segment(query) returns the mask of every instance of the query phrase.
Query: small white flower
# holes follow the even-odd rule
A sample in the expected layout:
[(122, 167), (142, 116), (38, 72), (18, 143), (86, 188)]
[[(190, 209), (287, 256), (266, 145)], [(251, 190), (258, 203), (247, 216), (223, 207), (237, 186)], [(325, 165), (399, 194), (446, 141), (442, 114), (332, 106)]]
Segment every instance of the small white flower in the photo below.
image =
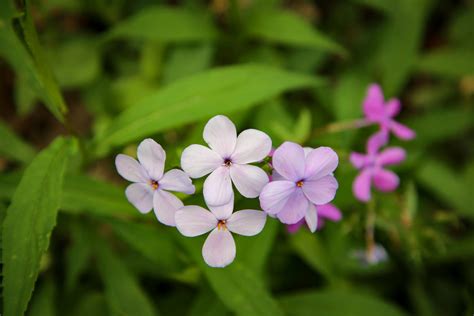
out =
[(122, 154), (117, 155), (115, 162), (118, 173), (124, 178), (134, 183), (130, 184), (126, 189), (126, 198), (142, 213), (147, 213), (153, 208), (157, 219), (163, 224), (171, 226), (175, 226), (175, 221), (174, 217), (176, 210), (183, 206), (182, 201), (167, 191), (173, 191), (191, 194), (195, 193), (195, 188), (190, 178), (181, 170), (173, 169), (163, 174), (166, 154), (162, 147), (152, 139), (145, 139), (138, 146), (137, 154), (139, 162), (129, 156)]
[(235, 125), (226, 116), (218, 115), (209, 120), (204, 129), (203, 137), (210, 148), (195, 144), (188, 147), (184, 150), (181, 159), (182, 169), (192, 178), (199, 178), (210, 173), (204, 183), (203, 193), (207, 204), (212, 206), (227, 204), (233, 196), (232, 181), (237, 189), (246, 198), (256, 198), (269, 180), (268, 176), (261, 168), (248, 164), (262, 160), (270, 153), (272, 141), (268, 135), (260, 131), (253, 129), (244, 130), (237, 136)]

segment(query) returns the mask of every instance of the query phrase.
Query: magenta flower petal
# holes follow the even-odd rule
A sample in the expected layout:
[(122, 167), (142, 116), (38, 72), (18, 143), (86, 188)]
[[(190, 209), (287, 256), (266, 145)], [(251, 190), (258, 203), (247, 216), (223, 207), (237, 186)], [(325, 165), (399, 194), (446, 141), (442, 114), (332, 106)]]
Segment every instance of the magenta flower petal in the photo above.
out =
[(370, 187), (371, 189), (372, 170), (368, 169), (366, 169), (359, 173), (359, 174), (355, 179), (353, 183), (353, 192), (355, 197), (361, 201), (362, 201), (366, 202), (370, 200), (371, 196), (371, 192)]
[(379, 154), (376, 159), (378, 164), (382, 166), (387, 165), (391, 165), (398, 164), (404, 160), (405, 160), (406, 156), (406, 152), (403, 148), (397, 147), (391, 147), (386, 149)]
[(317, 211), (318, 217), (326, 219), (333, 221), (338, 221), (342, 219), (342, 216), (341, 211), (333, 204), (330, 203), (326, 204), (317, 206)]
[(125, 193), (127, 198), (129, 202), (135, 206), (141, 213), (148, 213), (153, 207), (153, 192), (150, 186), (146, 184), (142, 183), (131, 183), (126, 189)]
[(314, 204), (310, 203), (309, 204), (307, 211), (305, 215), (305, 220), (308, 227), (311, 232), (315, 232), (318, 226), (318, 219), (317, 210)]
[(301, 180), (304, 176), (305, 168), (305, 157), (303, 148), (299, 145), (295, 143), (291, 142), (285, 142), (279, 147), (275, 151), (272, 159), (272, 163), (275, 170), (281, 175), (285, 178), (292, 181), (297, 181)]
[(144, 168), (136, 160), (129, 156), (122, 154), (116, 156), (115, 162), (116, 168), (119, 174), (125, 179), (132, 182), (148, 183), (149, 179), (148, 175)]
[(246, 236), (253, 236), (259, 233), (263, 230), (266, 220), (266, 213), (262, 211), (252, 210), (241, 210), (233, 213), (226, 223), (227, 227), (231, 232)]
[(208, 205), (209, 208), (212, 213), (219, 220), (227, 220), (231, 215), (233, 211), (234, 207), (234, 196), (232, 193), (232, 196), (229, 202), (225, 204), (216, 206)]
[(270, 153), (272, 144), (270, 137), (266, 134), (258, 130), (252, 129), (248, 129), (241, 132), (238, 137), (234, 152), (232, 153), (231, 158), (234, 163), (240, 164), (244, 164), (261, 161)]
[(284, 181), (276, 181), (268, 183), (263, 189), (259, 197), (261, 208), (266, 212), (270, 214), (276, 214), (282, 210), (290, 196), (295, 192), (296, 188), (296, 184), (290, 181), (282, 180)]
[(254, 198), (258, 197), (264, 186), (269, 182), (269, 178), (265, 171), (258, 167), (251, 165), (245, 165), (233, 164), (230, 168), (230, 175), (233, 182), (238, 191), (245, 197), (250, 198)]
[(179, 210), (175, 214), (175, 218), (176, 226), (179, 232), (185, 236), (189, 237), (193, 237), (201, 235), (210, 231), (217, 226), (217, 220), (215, 216), (210, 212), (203, 208), (198, 206), (185, 206)]
[(210, 174), (206, 179), (204, 183), (203, 190), (204, 197), (207, 205), (211, 205), (215, 206), (222, 205), (228, 203), (231, 199), (233, 195), (231, 180), (230, 175), (229, 168), (225, 167), (219, 167)]
[(400, 101), (397, 99), (390, 99), (385, 105), (386, 109), (386, 113), (389, 117), (393, 117), (399, 114), (401, 107)]
[(381, 131), (376, 133), (370, 137), (367, 143), (367, 153), (370, 155), (374, 155), (378, 152), (381, 147), (387, 144), (388, 140), (388, 133), (385, 131)]
[(159, 182), (160, 188), (169, 191), (182, 192), (188, 194), (192, 194), (195, 192), (195, 188), (191, 180), (187, 174), (183, 171), (178, 169), (173, 169), (166, 172), (163, 176)]
[(301, 219), (301, 220), (294, 224), (288, 224), (287, 227), (287, 231), (290, 233), (296, 233), (301, 227), (301, 226), (305, 224), (305, 220), (303, 219)]
[(328, 175), (313, 181), (305, 181), (302, 189), (306, 197), (313, 203), (317, 205), (325, 204), (329, 202), (334, 199), (336, 192), (338, 188), (338, 183), (334, 176)]
[(312, 150), (307, 156), (305, 163), (305, 179), (318, 179), (323, 177), (333, 172), (337, 168), (338, 162), (338, 157), (335, 151), (328, 147), (320, 147)]
[(395, 121), (392, 121), (390, 126), (392, 131), (395, 135), (401, 139), (406, 140), (410, 140), (414, 138), (415, 138), (416, 134), (413, 130), (402, 124)]
[(229, 158), (234, 151), (236, 145), (237, 139), (237, 135), (235, 126), (231, 120), (225, 116), (221, 115), (217, 115), (210, 119), (206, 125), (203, 132), (203, 137), (206, 142), (212, 150), (218, 153), (223, 158)]
[(309, 203), (302, 190), (298, 189), (292, 193), (286, 201), (281, 209), (281, 211), (276, 214), (278, 218), (282, 223), (289, 224), (293, 224), (299, 221), (305, 216)]
[(195, 144), (191, 145), (184, 150), (181, 157), (181, 167), (190, 177), (195, 178), (199, 178), (210, 173), (216, 169), (224, 163), (223, 159), (214, 151), (204, 146)]
[(172, 194), (166, 191), (162, 190), (155, 190), (153, 197), (153, 204), (154, 212), (158, 220), (162, 223), (169, 226), (175, 226), (175, 212), (179, 209), (183, 207), (182, 201)]
[(160, 145), (152, 139), (149, 138), (142, 141), (139, 145), (137, 151), (137, 155), (139, 160), (142, 165), (146, 170), (150, 178), (157, 181), (160, 180), (163, 175), (163, 172), (166, 158), (166, 154), (161, 145)]
[(369, 119), (377, 119), (384, 115), (385, 111), (384, 106), (384, 97), (381, 88), (378, 84), (371, 84), (367, 90), (367, 94), (363, 102), (363, 109), (365, 116)]
[(383, 169), (379, 169), (374, 172), (373, 178), (374, 184), (374, 185), (377, 189), (383, 192), (389, 192), (395, 190), (398, 186), (399, 182), (399, 178), (394, 172), (387, 170)]
[(206, 240), (203, 246), (202, 250), (202, 254), (205, 261), (209, 266), (213, 267), (217, 267), (221, 268), (226, 266), (233, 262), (236, 254), (236, 247), (234, 239), (231, 233), (227, 229), (223, 228), (215, 228), (209, 235)]
[(355, 168), (359, 169), (363, 167), (367, 162), (366, 155), (359, 153), (355, 152), (351, 152), (350, 155), (350, 161)]

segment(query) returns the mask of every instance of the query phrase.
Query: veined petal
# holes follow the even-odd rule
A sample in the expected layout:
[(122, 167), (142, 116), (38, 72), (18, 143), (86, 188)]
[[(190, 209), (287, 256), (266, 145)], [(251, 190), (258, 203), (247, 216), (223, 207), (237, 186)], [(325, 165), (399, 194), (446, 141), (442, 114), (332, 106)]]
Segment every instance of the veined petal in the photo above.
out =
[(233, 196), (232, 186), (231, 181), (229, 169), (228, 167), (221, 166), (212, 172), (207, 178), (204, 183), (203, 192), (206, 203), (209, 206), (217, 206), (221, 205), (226, 204), (230, 201)]
[(406, 152), (403, 148), (399, 147), (391, 147), (386, 149), (379, 154), (377, 158), (377, 163), (382, 166), (387, 165), (391, 165), (398, 164), (406, 159)]
[(289, 197), (279, 213), (277, 213), (277, 217), (282, 223), (289, 224), (293, 224), (304, 218), (308, 207), (309, 202), (301, 189), (296, 189)]
[(149, 185), (142, 183), (134, 183), (129, 185), (126, 189), (125, 193), (127, 198), (129, 202), (135, 206), (141, 213), (148, 213), (153, 207), (153, 191)]
[(210, 212), (199, 206), (185, 206), (178, 210), (175, 214), (175, 218), (176, 226), (180, 233), (188, 237), (193, 237), (201, 235), (210, 231), (217, 226), (217, 220), (215, 216)]
[(318, 220), (317, 209), (314, 204), (310, 203), (309, 202), (308, 208), (305, 215), (305, 220), (308, 227), (311, 232), (315, 232), (318, 226)]
[(137, 151), (137, 155), (140, 162), (146, 170), (151, 179), (159, 181), (163, 175), (163, 172), (166, 158), (166, 154), (161, 145), (156, 142), (152, 139), (149, 138), (142, 141), (139, 145)]
[(226, 223), (227, 227), (231, 232), (246, 236), (253, 236), (259, 233), (263, 230), (266, 220), (266, 213), (262, 211), (252, 210), (241, 210), (233, 213)]
[(208, 205), (208, 206), (210, 210), (218, 220), (227, 220), (231, 215), (233, 211), (234, 207), (234, 194), (232, 194), (232, 196), (229, 202), (225, 204), (216, 206), (210, 205)]
[(395, 190), (398, 186), (399, 182), (399, 178), (394, 172), (387, 170), (383, 169), (379, 169), (374, 172), (373, 178), (374, 184), (374, 185), (377, 189), (383, 192), (389, 192)]
[(288, 199), (296, 189), (295, 183), (285, 180), (280, 181), (274, 181), (269, 183), (263, 188), (261, 193), (259, 197), (261, 208), (266, 212), (270, 214), (276, 214), (280, 212), (285, 205)]
[(405, 140), (411, 140), (411, 139), (415, 138), (416, 134), (413, 130), (402, 124), (395, 121), (392, 121), (390, 125), (391, 131), (399, 138)]
[(315, 180), (323, 177), (334, 172), (334, 171), (338, 165), (338, 157), (335, 151), (328, 147), (318, 147), (311, 151), (308, 155), (305, 162), (305, 178), (308, 179)]
[(285, 142), (279, 147), (275, 151), (272, 159), (272, 163), (275, 170), (286, 179), (290, 180), (295, 182), (303, 179), (305, 170), (305, 157), (303, 148), (299, 145), (295, 143), (291, 142)]
[(238, 137), (234, 152), (232, 153), (231, 158), (234, 163), (245, 164), (260, 161), (264, 159), (270, 152), (272, 147), (272, 142), (269, 136), (263, 132), (255, 129), (247, 129), (240, 133)]
[(183, 152), (181, 158), (181, 166), (184, 171), (192, 178), (199, 178), (205, 175), (210, 173), (216, 169), (223, 164), (223, 159), (217, 153), (206, 147), (201, 145), (194, 144), (187, 147)]
[(214, 151), (218, 153), (222, 158), (229, 158), (234, 151), (236, 144), (237, 140), (237, 136), (236, 129), (234, 124), (228, 117), (221, 115), (217, 115), (210, 119), (204, 128), (203, 137), (206, 142), (210, 147)]
[(177, 210), (183, 207), (183, 202), (171, 193), (160, 189), (154, 191), (153, 200), (153, 204), (154, 212), (158, 220), (162, 223), (169, 226), (175, 226), (175, 214)]
[(230, 168), (230, 175), (233, 182), (239, 192), (245, 197), (250, 198), (254, 198), (258, 196), (262, 190), (265, 185), (269, 182), (269, 178), (267, 174), (261, 168), (251, 165), (247, 165), (233, 164)]
[(306, 197), (314, 204), (319, 205), (325, 204), (329, 202), (334, 199), (336, 192), (338, 188), (338, 183), (334, 176), (328, 175), (313, 181), (305, 181), (302, 187), (302, 189)]
[(236, 253), (236, 247), (234, 239), (231, 233), (226, 229), (221, 229), (215, 228), (209, 235), (206, 240), (203, 246), (202, 253), (203, 257), (205, 261), (209, 266), (218, 268), (222, 268), (232, 263), (235, 257)]
[(383, 116), (385, 111), (384, 104), (384, 98), (383, 93), (381, 87), (377, 84), (371, 84), (368, 89), (366, 96), (363, 102), (363, 110), (366, 117), (371, 120), (376, 120)]
[(191, 180), (187, 174), (183, 171), (178, 169), (173, 169), (168, 171), (167, 171), (159, 182), (160, 187), (165, 190), (170, 191), (182, 192), (188, 194), (192, 194), (195, 192), (195, 188)]
[(354, 196), (359, 200), (365, 202), (369, 201), (371, 197), (371, 186), (372, 174), (372, 170), (367, 169), (363, 169), (355, 179), (352, 187)]
[(149, 178), (145, 170), (136, 160), (129, 156), (122, 154), (116, 155), (115, 163), (118, 173), (125, 179), (129, 181), (134, 182), (148, 183)]

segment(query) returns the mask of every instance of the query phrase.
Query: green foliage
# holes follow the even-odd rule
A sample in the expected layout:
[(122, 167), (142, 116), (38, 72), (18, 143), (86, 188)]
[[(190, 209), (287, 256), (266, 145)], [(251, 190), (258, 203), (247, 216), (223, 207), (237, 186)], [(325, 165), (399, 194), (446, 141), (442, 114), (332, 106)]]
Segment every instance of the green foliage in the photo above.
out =
[(0, 155), (25, 163), (27, 163), (31, 161), (35, 154), (35, 152), (33, 148), (22, 140), (12, 131), (9, 128), (6, 124), (0, 121)]

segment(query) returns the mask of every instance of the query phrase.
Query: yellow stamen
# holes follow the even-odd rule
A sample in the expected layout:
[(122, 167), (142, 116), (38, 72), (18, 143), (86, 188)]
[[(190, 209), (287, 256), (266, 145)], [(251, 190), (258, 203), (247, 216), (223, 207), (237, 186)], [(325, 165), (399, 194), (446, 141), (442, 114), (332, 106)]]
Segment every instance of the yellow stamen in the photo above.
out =
[(218, 230), (225, 230), (227, 229), (226, 225), (226, 221), (224, 220), (219, 220), (217, 226)]
[(302, 187), (304, 183), (302, 180), (300, 181), (299, 181), (296, 183), (297, 187)]
[(153, 189), (153, 190), (157, 190), (159, 186), (159, 183), (157, 181), (153, 180), (152, 179), (150, 183)]

